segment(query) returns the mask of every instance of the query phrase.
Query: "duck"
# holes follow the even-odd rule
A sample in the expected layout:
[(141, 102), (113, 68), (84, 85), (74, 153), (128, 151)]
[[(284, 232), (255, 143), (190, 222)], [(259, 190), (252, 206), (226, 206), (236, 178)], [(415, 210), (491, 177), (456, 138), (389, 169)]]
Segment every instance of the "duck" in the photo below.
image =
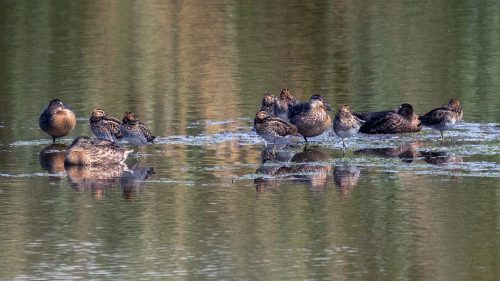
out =
[(259, 111), (266, 111), (267, 115), (271, 117), (277, 116), (275, 115), (275, 111), (276, 97), (270, 93), (268, 93), (264, 95), (262, 99), (262, 105)]
[(462, 107), (458, 99), (450, 99), (448, 103), (442, 107), (436, 108), (421, 116), (419, 118), (423, 126), (429, 127), (436, 130), (440, 131), (442, 140), (444, 137), (443, 132), (452, 128), (463, 118), (463, 112)]
[(89, 119), (89, 125), (90, 129), (94, 134), (97, 138), (106, 139), (116, 142), (118, 140), (122, 137), (120, 129), (121, 123), (117, 118), (109, 117), (105, 111), (101, 109), (94, 109)]
[(307, 137), (314, 137), (320, 135), (330, 128), (332, 127), (332, 119), (327, 111), (332, 111), (325, 99), (320, 94), (315, 94), (310, 97), (310, 102), (299, 103), (289, 108), (288, 117), (290, 123), (296, 126), (299, 132), (303, 137), (307, 144), (308, 142)]
[(338, 110), (337, 114), (335, 116), (333, 124), (333, 128), (336, 135), (342, 139), (343, 147), (346, 147), (345, 143), (345, 139), (354, 136), (359, 130), (361, 125), (361, 121), (357, 117), (352, 114), (349, 105), (341, 105)]
[(285, 121), (289, 122), (288, 115), (289, 108), (297, 104), (298, 102), (291, 94), (290, 90), (287, 88), (285, 88), (281, 90), (280, 94), (279, 99), (276, 100), (275, 105), (275, 110), (276, 116)]
[(274, 144), (282, 140), (289, 135), (300, 136), (300, 135), (296, 126), (285, 121), (279, 118), (268, 115), (266, 111), (262, 110), (257, 113), (254, 119), (254, 128), (257, 134), (261, 137), (267, 142)]
[(126, 112), (124, 116), (121, 124), (120, 129), (123, 139), (132, 144), (133, 145), (144, 145), (149, 143), (153, 143), (156, 137), (152, 135), (150, 129), (144, 124), (140, 120), (136, 119), (135, 115), (131, 112)]
[(412, 105), (407, 103), (403, 103), (398, 110), (397, 113), (389, 112), (379, 117), (375, 117), (370, 119), (361, 126), (359, 132), (367, 134), (386, 134), (407, 133), (418, 132), (422, 129), (422, 125), (417, 115), (414, 113)]
[(93, 166), (102, 165), (119, 164), (123, 163), (132, 151), (128, 151), (119, 146), (112, 141), (104, 139), (95, 138), (91, 138), (87, 136), (81, 136), (76, 138), (67, 150), (65, 156), (65, 164), (68, 165)]
[(54, 99), (49, 102), (48, 107), (44, 109), (39, 118), (39, 125), (41, 129), (52, 137), (53, 142), (55, 142), (57, 138), (63, 137), (71, 133), (71, 131), (75, 128), (76, 124), (76, 117), (75, 113), (66, 107), (63, 102), (59, 99)]
[(359, 119), (366, 122), (367, 121), (373, 118), (380, 118), (387, 115), (389, 113), (397, 113), (397, 110), (384, 110), (386, 111), (367, 112), (353, 112), (351, 113)]

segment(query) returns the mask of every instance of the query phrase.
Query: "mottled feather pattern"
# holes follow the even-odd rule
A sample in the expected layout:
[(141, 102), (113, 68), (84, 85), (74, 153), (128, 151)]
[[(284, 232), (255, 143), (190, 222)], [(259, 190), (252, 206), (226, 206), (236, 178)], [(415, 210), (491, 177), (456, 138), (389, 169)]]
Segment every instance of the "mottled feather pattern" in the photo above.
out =
[(280, 97), (276, 100), (275, 105), (275, 115), (283, 120), (288, 121), (289, 121), (288, 116), (289, 109), (297, 104), (298, 102), (291, 94), (290, 90), (285, 88), (281, 90)]
[(359, 130), (360, 126), (360, 120), (355, 116), (351, 113), (349, 107), (346, 105), (344, 105), (339, 108), (339, 110), (335, 116), (333, 125), (334, 131), (340, 138), (346, 138), (350, 137), (355, 134)]
[(269, 117), (265, 111), (259, 111), (256, 115), (254, 122), (254, 127), (257, 134), (269, 142), (273, 142), (278, 141), (288, 135), (298, 135), (298, 130), (295, 126), (279, 118), (275, 117)]
[(267, 115), (271, 117), (276, 115), (275, 111), (276, 99), (272, 94), (269, 93), (265, 95), (264, 96), (262, 100), (262, 105), (260, 110), (258, 111), (266, 111)]
[(103, 139), (92, 139), (85, 136), (81, 136), (74, 140), (72, 144), (68, 149), (66, 153), (66, 164), (81, 165), (104, 165), (123, 162), (131, 151), (126, 151), (112, 141)]
[(370, 134), (386, 134), (407, 133), (416, 132), (420, 131), (422, 127), (417, 115), (413, 114), (413, 107), (409, 104), (404, 103), (400, 107), (397, 113), (388, 112), (380, 117), (370, 119), (362, 125), (359, 131), (363, 133)]
[(462, 108), (459, 101), (455, 99), (451, 99), (448, 104), (438, 108), (432, 110), (427, 113), (419, 118), (423, 125), (438, 130), (442, 133), (442, 132), (451, 128), (458, 122), (462, 120), (463, 116)]
[(95, 134), (96, 137), (105, 139), (109, 139), (115, 141), (121, 138), (122, 136), (120, 131), (120, 127), (121, 123), (118, 119), (107, 117), (100, 120), (93, 122), (91, 120), (90, 127), (91, 131)]
[(147, 126), (137, 119), (135, 117), (131, 112), (127, 112), (122, 120), (122, 124), (120, 128), (123, 138), (130, 143), (134, 145), (143, 145), (149, 143), (154, 143), (155, 136), (153, 136)]
[(291, 123), (297, 127), (300, 134), (306, 137), (312, 137), (317, 136), (321, 134), (332, 126), (332, 120), (330, 116), (322, 106), (314, 107), (309, 103), (300, 103), (289, 109), (288, 117)]

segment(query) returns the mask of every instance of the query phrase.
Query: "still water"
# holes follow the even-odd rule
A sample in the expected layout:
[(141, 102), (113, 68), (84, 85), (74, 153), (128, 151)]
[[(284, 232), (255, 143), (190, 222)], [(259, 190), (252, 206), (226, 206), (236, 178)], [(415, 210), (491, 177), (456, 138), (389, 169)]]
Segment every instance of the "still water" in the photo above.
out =
[[(496, 280), (500, 274), (500, 93), (500, 5), (498, 1), (315, 1), (3, 1), (0, 15), (0, 233), (0, 280), (158, 279), (201, 280)], [(306, 149), (300, 139), (292, 139), (292, 145), (271, 149), (251, 130), (253, 117), (265, 92), (277, 93), (288, 87), (297, 98), (305, 101), (313, 93), (321, 93), (333, 107), (346, 103), (358, 111), (392, 109), (404, 102), (411, 103), (420, 114), (458, 97), (464, 106), (464, 119), (441, 143), (439, 133), (428, 129), (413, 135), (372, 136), (360, 135), (349, 140), (343, 153), (341, 140), (328, 133), (313, 139)], [(64, 168), (63, 151), (77, 135), (91, 135), (87, 122), (91, 110), (97, 107), (120, 119), (125, 111), (132, 111), (158, 135), (157, 144), (135, 149), (125, 166), (94, 169)], [(54, 144), (38, 127), (38, 116), (52, 98), (62, 98), (79, 117), (75, 132)]]

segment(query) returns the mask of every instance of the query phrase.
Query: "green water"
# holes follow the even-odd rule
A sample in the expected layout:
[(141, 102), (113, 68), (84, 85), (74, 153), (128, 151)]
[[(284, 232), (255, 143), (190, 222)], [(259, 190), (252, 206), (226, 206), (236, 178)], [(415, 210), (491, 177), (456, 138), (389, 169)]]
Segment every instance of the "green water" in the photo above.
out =
[[(0, 233), (0, 279), (5, 280), (346, 280), (496, 280), (500, 273), (500, 109), (500, 5), (498, 1), (334, 1), (180, 1), (3, 1), (0, 15)], [(287, 87), (297, 99), (306, 100), (313, 93), (321, 93), (333, 107), (346, 103), (356, 110), (384, 110), (410, 102), (419, 114), (457, 98), (463, 103), (464, 120), (441, 141), (439, 133), (426, 128), (419, 134), (388, 136), (357, 136), (347, 141), (348, 148), (344, 153), (340, 139), (328, 133), (313, 139), (306, 149), (300, 139), (293, 139), (291, 146), (266, 149), (263, 140), (250, 130), (263, 93), (277, 93)], [(60, 153), (45, 154), (46, 150), (62, 150), (78, 135), (89, 135), (88, 118), (93, 108), (102, 108), (120, 120), (125, 111), (133, 111), (157, 136), (157, 144), (135, 149), (126, 166), (102, 169), (66, 169)], [(52, 140), (38, 128), (38, 116), (52, 98), (61, 98), (79, 116), (75, 132), (59, 141), (63, 146), (50, 146)]]

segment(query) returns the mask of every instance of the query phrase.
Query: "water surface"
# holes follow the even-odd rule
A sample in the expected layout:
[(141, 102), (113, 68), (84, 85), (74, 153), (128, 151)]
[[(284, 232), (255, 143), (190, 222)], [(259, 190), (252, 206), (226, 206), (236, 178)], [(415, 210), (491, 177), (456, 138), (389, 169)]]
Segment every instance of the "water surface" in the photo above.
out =
[[(0, 11), (0, 57), (0, 241), (0, 279), (29, 280), (117, 279), (288, 280), (495, 280), (499, 270), (499, 245), (500, 110), (499, 3), (492, 1), (385, 2), (347, 1), (286, 2), (266, 1), (241, 2), (87, 1), (6, 1)], [(347, 102), (355, 111), (392, 109), (404, 102), (411, 103), (419, 114), (457, 98), (464, 104), (464, 120), (441, 141), (439, 133), (428, 129), (412, 135), (371, 136), (359, 135), (347, 141), (348, 149), (343, 152), (341, 141), (330, 132), (313, 139), (306, 148), (301, 139), (292, 139), (289, 146), (268, 147), (252, 130), (253, 117), (265, 92), (279, 93), (282, 88), (290, 88), (294, 96), (306, 101), (312, 93), (321, 93), (334, 107)], [(120, 119), (125, 111), (132, 111), (157, 134), (157, 144), (134, 149), (126, 164), (99, 169), (64, 167), (64, 150), (77, 135), (91, 135), (87, 122), (91, 111), (97, 107)], [(53, 97), (65, 101), (79, 117), (75, 131), (55, 144), (38, 127), (38, 115)]]

